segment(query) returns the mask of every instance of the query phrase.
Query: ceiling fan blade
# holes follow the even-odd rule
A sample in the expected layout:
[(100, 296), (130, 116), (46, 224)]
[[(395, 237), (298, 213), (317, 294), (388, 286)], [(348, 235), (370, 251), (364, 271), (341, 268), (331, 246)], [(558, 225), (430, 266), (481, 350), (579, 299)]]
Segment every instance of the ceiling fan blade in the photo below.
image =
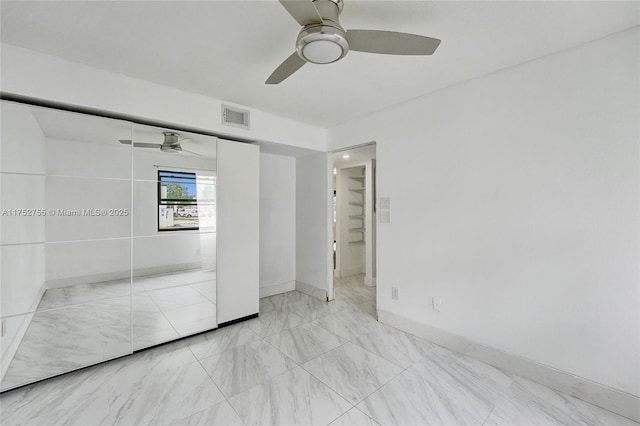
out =
[[(142, 143), (134, 142), (133, 145), (134, 147), (143, 148), (157, 148), (161, 145), (160, 144), (146, 143)], [(119, 140), (120, 143), (128, 145), (131, 145), (132, 140)]]
[(268, 84), (277, 84), (283, 81), (290, 76), (300, 68), (306, 63), (306, 62), (295, 52), (287, 58), (270, 76), (265, 83)]
[(162, 145), (159, 144), (147, 143), (138, 143), (134, 142), (133, 146), (137, 148), (158, 148)]
[(303, 26), (315, 23), (322, 23), (323, 20), (312, 1), (310, 0), (280, 0), (281, 4), (298, 23)]
[(347, 37), (350, 50), (372, 53), (400, 55), (432, 55), (434, 52), (442, 40), (413, 34), (386, 31), (366, 30), (347, 30)]

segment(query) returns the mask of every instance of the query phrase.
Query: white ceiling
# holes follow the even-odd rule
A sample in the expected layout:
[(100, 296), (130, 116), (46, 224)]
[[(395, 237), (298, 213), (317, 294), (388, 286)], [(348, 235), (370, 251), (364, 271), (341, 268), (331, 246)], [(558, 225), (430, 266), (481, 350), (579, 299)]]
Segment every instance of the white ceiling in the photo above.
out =
[(323, 127), (328, 127), (434, 91), (467, 80), (580, 44), (640, 24), (640, 2), (542, 1), (459, 2), (455, 1), (369, 1), (347, 0), (340, 20), (345, 29), (377, 29), (410, 32), (440, 38), (443, 42), (432, 57), (392, 56), (351, 52), (341, 61), (328, 65), (307, 65), (280, 85), (268, 86), (263, 82), (293, 50), (299, 26), (276, 0), (250, 1), (73, 1), (17, 2), (2, 0), (1, 4), (1, 41), (103, 69), (236, 103)]
[[(345, 168), (365, 164), (365, 162), (376, 157), (376, 145), (374, 144), (367, 145), (347, 150), (336, 152), (333, 155), (333, 163), (335, 168)], [(349, 158), (344, 158), (346, 154)]]

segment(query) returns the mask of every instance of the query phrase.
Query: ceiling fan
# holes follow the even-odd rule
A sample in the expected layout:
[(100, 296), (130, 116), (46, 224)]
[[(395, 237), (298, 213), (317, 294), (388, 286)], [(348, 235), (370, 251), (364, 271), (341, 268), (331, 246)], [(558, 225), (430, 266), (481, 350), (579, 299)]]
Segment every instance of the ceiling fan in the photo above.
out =
[[(176, 132), (168, 131), (163, 132), (164, 140), (162, 144), (137, 142), (133, 142), (134, 147), (139, 148), (151, 148), (155, 149), (159, 148), (162, 152), (175, 153), (179, 153), (186, 152), (198, 156), (202, 156), (195, 152), (189, 151), (182, 148), (181, 144), (189, 141), (192, 139), (186, 138), (180, 139), (180, 134)], [(119, 140), (120, 143), (130, 145), (132, 142), (131, 140)]]
[(303, 27), (298, 35), (296, 43), (296, 51), (285, 60), (271, 75), (264, 83), (269, 84), (277, 84), (283, 81), (299, 69), (307, 62), (318, 64), (326, 64), (335, 62), (345, 56), (350, 50), (370, 53), (404, 55), (432, 55), (441, 41), (437, 39), (418, 35), (387, 31), (365, 30), (344, 30), (339, 22), (339, 16), (344, 6), (343, 0), (279, 0), (292, 17)]

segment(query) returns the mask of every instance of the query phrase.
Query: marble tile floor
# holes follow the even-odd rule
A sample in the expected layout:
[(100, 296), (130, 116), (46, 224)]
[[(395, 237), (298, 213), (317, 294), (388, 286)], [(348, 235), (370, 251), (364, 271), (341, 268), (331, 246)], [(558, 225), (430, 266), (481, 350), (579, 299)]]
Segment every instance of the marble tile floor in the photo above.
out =
[(173, 274), (135, 278), (132, 295), (130, 283), (122, 280), (47, 290), (31, 320), (26, 332), (10, 365), (0, 384), (2, 390), (124, 355), (134, 351), (214, 328), (216, 327), (216, 279), (215, 271), (196, 270)]
[[(32, 425), (351, 425), (639, 425), (628, 419), (446, 349), (378, 322), (354, 303), (341, 301), (317, 304), (300, 292), (291, 292), (261, 300), (261, 316), (274, 311), (262, 325), (255, 319), (152, 348), (132, 355), (0, 395), (0, 422), (3, 426)], [(300, 306), (315, 311), (301, 316)]]
[(338, 278), (334, 278), (334, 295), (336, 301), (345, 301), (358, 306), (358, 307), (371, 315), (377, 319), (376, 306), (376, 286), (366, 286), (364, 283), (364, 274), (353, 275), (353, 276)]

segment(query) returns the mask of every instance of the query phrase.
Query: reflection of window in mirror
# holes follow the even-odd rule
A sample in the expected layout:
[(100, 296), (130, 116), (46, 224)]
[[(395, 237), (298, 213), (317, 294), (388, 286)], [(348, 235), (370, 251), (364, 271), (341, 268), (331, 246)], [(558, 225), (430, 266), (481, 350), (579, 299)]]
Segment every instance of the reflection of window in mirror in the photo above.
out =
[(163, 231), (186, 230), (199, 230), (198, 202), (197, 179), (196, 173), (188, 173), (163, 170), (158, 170), (158, 230)]
[(206, 228), (215, 218), (215, 176), (198, 173), (192, 173), (164, 170), (158, 170), (158, 231), (199, 230), (203, 224)]

